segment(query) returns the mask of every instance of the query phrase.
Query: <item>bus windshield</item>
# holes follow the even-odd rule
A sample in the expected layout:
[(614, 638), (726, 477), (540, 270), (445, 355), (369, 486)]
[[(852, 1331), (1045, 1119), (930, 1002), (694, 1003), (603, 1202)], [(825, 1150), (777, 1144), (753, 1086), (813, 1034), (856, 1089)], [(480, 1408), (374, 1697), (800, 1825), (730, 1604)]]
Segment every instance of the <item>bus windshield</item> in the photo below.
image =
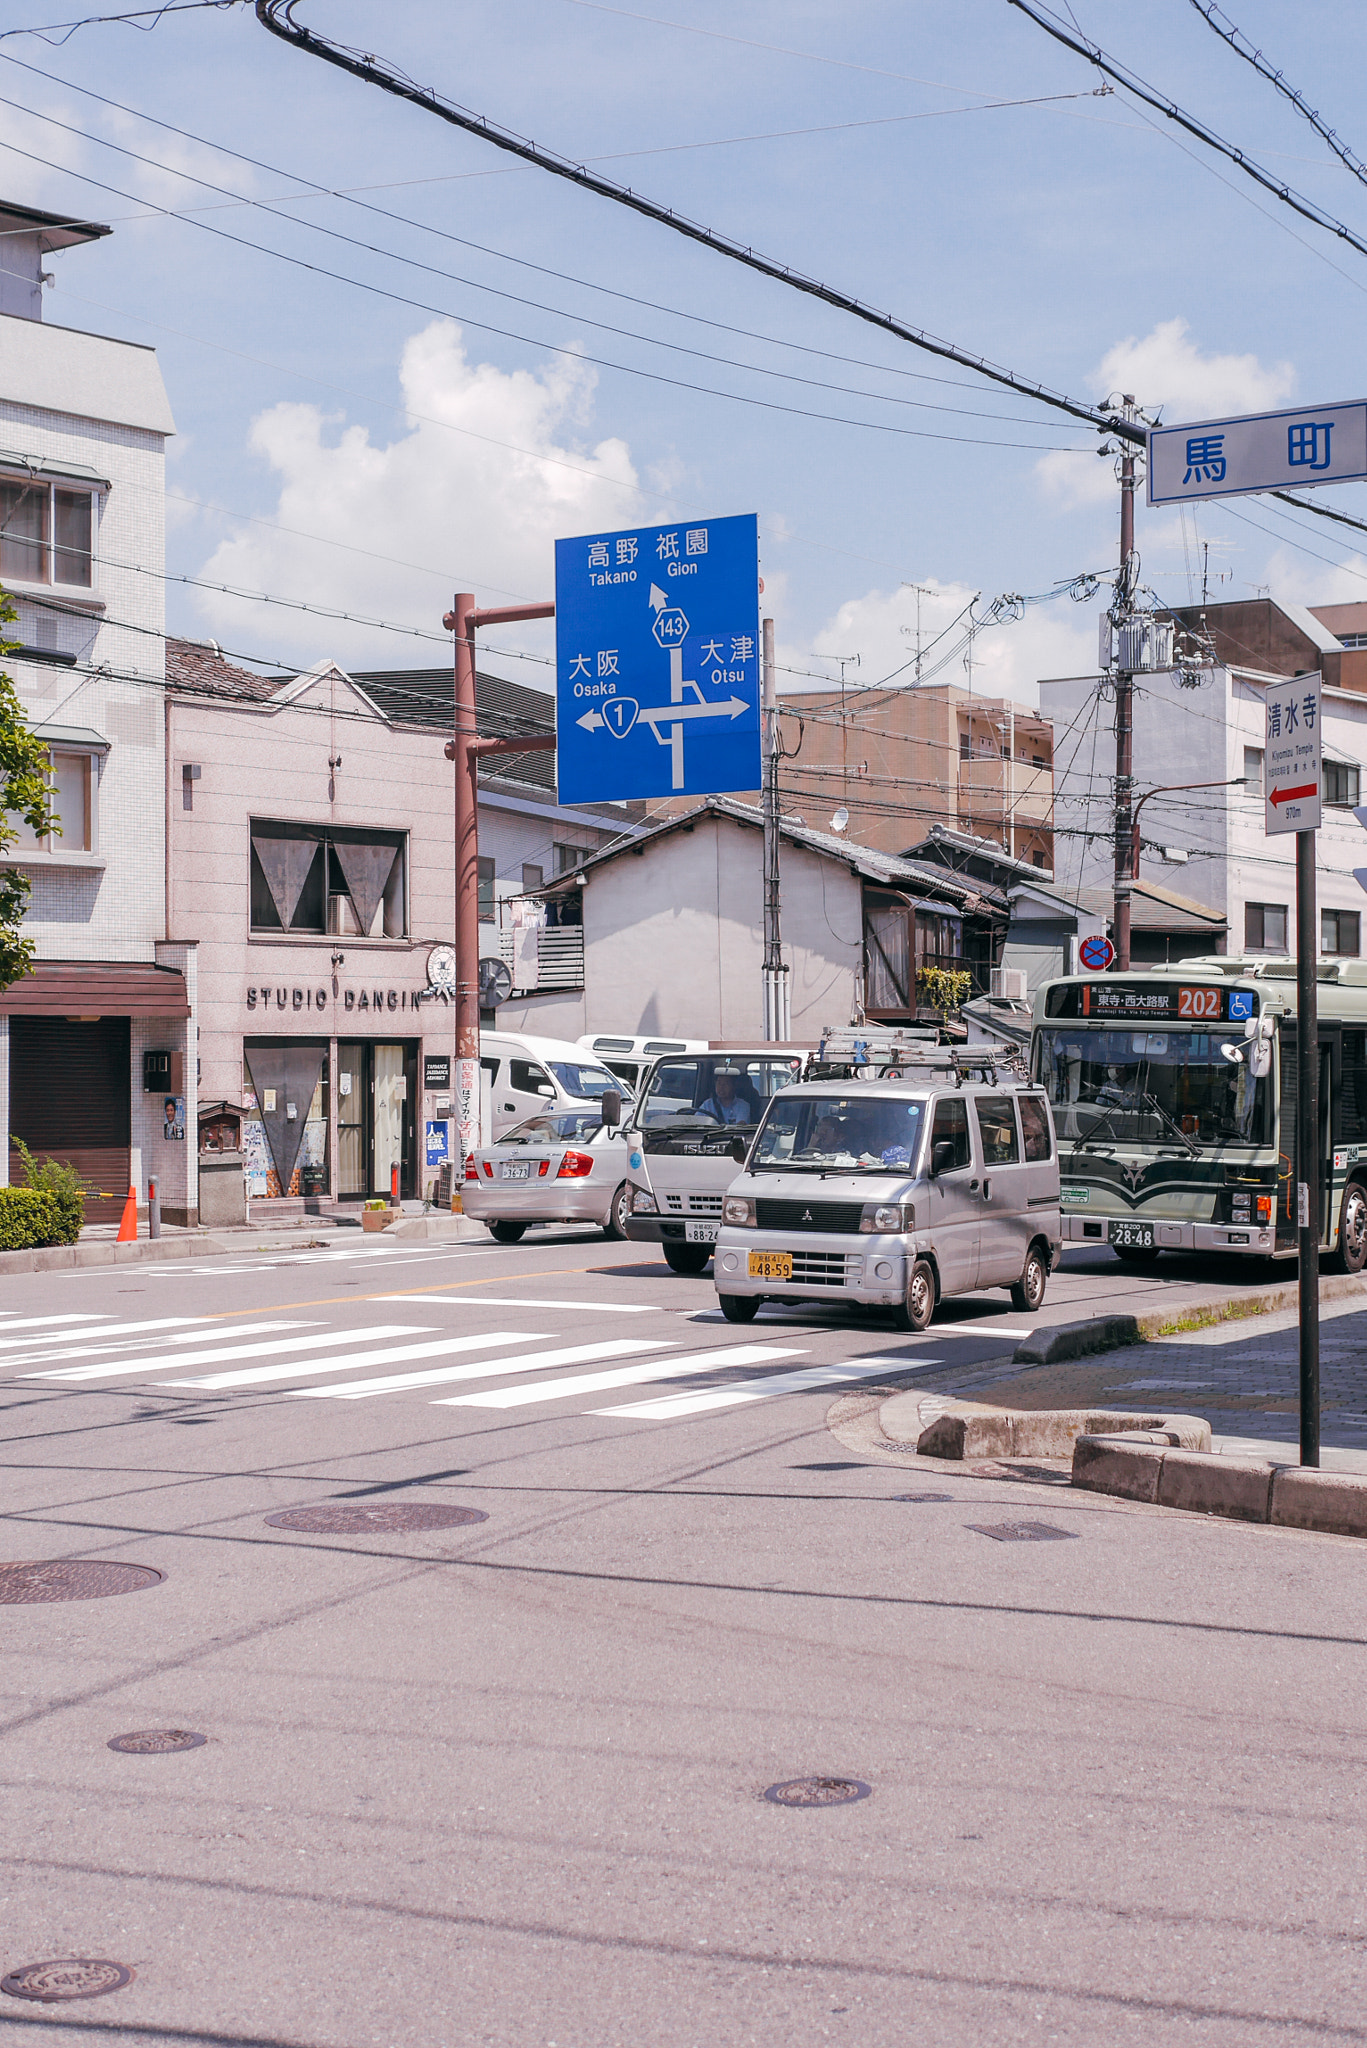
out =
[(1078, 1144), (1132, 1143), (1193, 1148), (1219, 1144), (1262, 1145), (1270, 1144), (1272, 1091), (1270, 1078), (1255, 1079), (1246, 1062), (1250, 1048), (1235, 1026), (1212, 1031), (1187, 1029), (1137, 1030), (1070, 1022), (1042, 1026), (1037, 1035), (1038, 1074), (1052, 1103), (1060, 1141)]
[(740, 1054), (661, 1058), (652, 1072), (637, 1120), (646, 1131), (754, 1129), (772, 1096), (800, 1076), (801, 1060), (791, 1056), (759, 1056)]

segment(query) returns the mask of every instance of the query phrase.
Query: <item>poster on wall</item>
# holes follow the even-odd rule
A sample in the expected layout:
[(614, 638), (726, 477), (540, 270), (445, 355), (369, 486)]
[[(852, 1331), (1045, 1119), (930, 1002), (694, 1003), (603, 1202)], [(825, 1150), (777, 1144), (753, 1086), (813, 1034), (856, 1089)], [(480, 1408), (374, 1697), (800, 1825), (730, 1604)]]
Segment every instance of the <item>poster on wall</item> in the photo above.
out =
[(265, 1196), (278, 1191), (278, 1182), (274, 1190), (270, 1184), (276, 1179), (257, 1094), (247, 1087), (243, 1092), (244, 1117), (242, 1127), (242, 1143), (244, 1158), (244, 1174), (248, 1196)]
[(449, 1157), (448, 1140), (448, 1124), (444, 1121), (427, 1120), (425, 1124), (425, 1163), (428, 1168), (439, 1168), (447, 1163)]
[(183, 1097), (168, 1097), (164, 1099), (163, 1119), (163, 1139), (183, 1142), (185, 1138), (185, 1102)]

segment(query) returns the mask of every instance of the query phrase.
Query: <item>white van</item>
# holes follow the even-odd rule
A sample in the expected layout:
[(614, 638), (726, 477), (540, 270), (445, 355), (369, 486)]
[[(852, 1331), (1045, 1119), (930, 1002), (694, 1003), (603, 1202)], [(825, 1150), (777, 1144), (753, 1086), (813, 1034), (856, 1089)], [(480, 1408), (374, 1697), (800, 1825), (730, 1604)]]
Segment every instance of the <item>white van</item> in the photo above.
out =
[(483, 1029), (480, 1034), (482, 1082), (488, 1089), (488, 1129), (493, 1141), (527, 1118), (549, 1111), (568, 1111), (599, 1103), (605, 1090), (616, 1089), (626, 1098), (630, 1093), (621, 1079), (576, 1042)]
[(633, 1097), (637, 1096), (646, 1071), (655, 1058), (664, 1055), (708, 1050), (708, 1041), (665, 1037), (622, 1034), (585, 1034), (577, 1042), (622, 1080)]
[(808, 1081), (772, 1099), (725, 1198), (713, 1270), (720, 1305), (729, 1322), (751, 1322), (762, 1301), (856, 1303), (888, 1307), (899, 1329), (925, 1330), (942, 1297), (990, 1288), (1008, 1288), (1015, 1308), (1033, 1313), (1043, 1300), (1048, 1274), (1061, 1248), (1060, 1176), (1052, 1117), (1044, 1090), (1004, 1071), (976, 1085), (963, 1070), (947, 1077), (927, 1063), (922, 1077)]

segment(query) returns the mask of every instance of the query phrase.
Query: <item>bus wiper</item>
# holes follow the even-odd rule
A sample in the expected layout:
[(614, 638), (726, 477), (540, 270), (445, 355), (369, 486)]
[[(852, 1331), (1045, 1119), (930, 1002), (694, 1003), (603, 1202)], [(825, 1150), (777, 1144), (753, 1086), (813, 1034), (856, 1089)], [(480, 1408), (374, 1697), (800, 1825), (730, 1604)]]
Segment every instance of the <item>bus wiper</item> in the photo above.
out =
[(1143, 1102), (1155, 1112), (1162, 1123), (1166, 1125), (1186, 1150), (1189, 1157), (1196, 1158), (1200, 1157), (1200, 1146), (1197, 1140), (1177, 1123), (1152, 1094), (1145, 1092), (1142, 1097)]

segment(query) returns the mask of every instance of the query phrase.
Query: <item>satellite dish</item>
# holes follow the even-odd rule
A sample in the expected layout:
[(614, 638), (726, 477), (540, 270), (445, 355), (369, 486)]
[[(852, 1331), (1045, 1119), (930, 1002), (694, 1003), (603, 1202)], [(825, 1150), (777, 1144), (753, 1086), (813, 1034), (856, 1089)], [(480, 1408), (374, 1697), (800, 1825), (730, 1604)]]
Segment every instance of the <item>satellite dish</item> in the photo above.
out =
[(831, 819), (831, 827), (836, 833), (843, 832), (849, 825), (849, 814), (848, 809), (842, 806), (836, 810)]
[(478, 988), (480, 1007), (493, 1008), (508, 998), (512, 990), (512, 973), (506, 962), (497, 957), (487, 956), (480, 959)]

